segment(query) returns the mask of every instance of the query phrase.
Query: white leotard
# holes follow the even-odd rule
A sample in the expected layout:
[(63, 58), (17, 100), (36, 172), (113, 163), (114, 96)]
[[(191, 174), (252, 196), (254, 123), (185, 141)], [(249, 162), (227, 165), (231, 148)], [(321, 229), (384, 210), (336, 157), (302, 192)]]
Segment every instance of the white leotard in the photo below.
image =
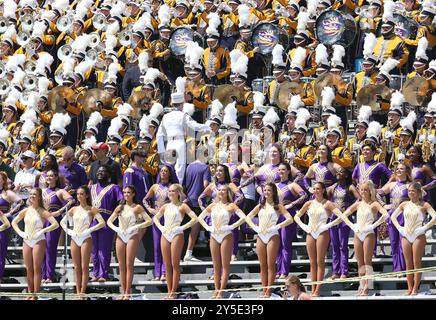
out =
[(92, 221), (92, 218), (88, 211), (79, 206), (75, 209), (72, 219), (73, 221), (73, 229), (76, 235), (72, 237), (72, 240), (80, 247), (86, 239), (91, 238), (91, 235), (83, 235), (84, 231), (90, 228), (90, 225)]
[(137, 218), (133, 208), (126, 205), (125, 205), (123, 209), (118, 218), (120, 231), (118, 232), (118, 236), (123, 242), (127, 244), (131, 237), (138, 233), (138, 230), (129, 233), (125, 232), (131, 227), (135, 226), (137, 222)]
[(311, 236), (315, 239), (317, 239), (322, 232), (318, 232), (320, 231), (320, 227), (326, 224), (329, 217), (324, 207), (324, 204), (317, 201), (318, 200), (313, 200), (307, 212), (307, 214), (309, 218), (308, 226), (310, 227), (311, 232)]
[(268, 232), (269, 229), (277, 224), (277, 223), (279, 216), (274, 207), (267, 203), (266, 203), (264, 207), (260, 209), (259, 214), (258, 212), (259, 223), (260, 233), (259, 231), (258, 235), (262, 241), (266, 244), (268, 243), (271, 238), (272, 237), (279, 234), (278, 231), (272, 232)]
[(44, 221), (40, 214), (33, 208), (29, 208), (26, 213), (24, 218), (25, 228), (25, 234), (27, 239), (24, 239), (24, 241), (28, 246), (32, 248), (40, 241), (45, 239), (45, 235), (41, 234), (38, 238), (35, 238), (35, 234), (39, 231), (43, 229)]
[(223, 226), (228, 226), (229, 224), (230, 219), (230, 215), (226, 208), (226, 206), (221, 204), (217, 204), (212, 208), (211, 215), (212, 227), (214, 228), (214, 232), (211, 233), (211, 235), (218, 243), (222, 243), (223, 239), (228, 235), (232, 233), (233, 232), (229, 231), (224, 232), (221, 230)]
[(422, 226), (425, 216), (420, 207), (410, 201), (409, 203), (405, 204), (403, 211), (404, 221), (405, 234), (405, 238), (412, 244), (420, 234), (415, 233), (417, 228)]
[(373, 230), (366, 232), (362, 232), (362, 230), (366, 229), (364, 228), (371, 225), (374, 221), (374, 215), (371, 209), (371, 207), (368, 203), (361, 201), (359, 206), (358, 207), (356, 215), (356, 225), (358, 229), (358, 231), (355, 235), (361, 240), (359, 241), (364, 241), (366, 237), (370, 234), (374, 234), (374, 230)]
[(183, 217), (179, 210), (179, 207), (174, 204), (170, 203), (166, 205), (164, 213), (164, 228), (163, 235), (169, 242), (173, 242), (172, 241), (176, 235), (183, 233), (181, 232), (175, 233), (174, 230), (175, 228), (180, 226), (183, 219)]

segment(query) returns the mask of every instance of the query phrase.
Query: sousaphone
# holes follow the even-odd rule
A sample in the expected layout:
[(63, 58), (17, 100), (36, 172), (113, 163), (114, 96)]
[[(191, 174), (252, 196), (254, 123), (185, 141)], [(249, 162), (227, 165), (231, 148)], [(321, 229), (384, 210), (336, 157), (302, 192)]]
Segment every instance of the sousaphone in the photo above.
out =
[(214, 92), (213, 96), (213, 100), (217, 99), (225, 106), (230, 103), (234, 101), (241, 101), (243, 97), (243, 93), (242, 89), (233, 85), (229, 84), (225, 84), (217, 87)]
[(403, 86), (402, 92), (406, 101), (413, 106), (421, 106), (425, 101), (427, 97), (427, 93), (429, 89), (429, 82), (423, 77), (416, 76), (412, 78), (408, 78), (405, 82)]

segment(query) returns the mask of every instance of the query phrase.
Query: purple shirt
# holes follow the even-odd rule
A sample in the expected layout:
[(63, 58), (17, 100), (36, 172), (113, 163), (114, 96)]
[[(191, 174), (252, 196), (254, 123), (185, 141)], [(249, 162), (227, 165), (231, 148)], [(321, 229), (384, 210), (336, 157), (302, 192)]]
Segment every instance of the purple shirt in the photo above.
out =
[(87, 184), (88, 180), (86, 173), (83, 167), (78, 164), (74, 161), (70, 167), (66, 167), (65, 165), (60, 165), (59, 168), (59, 173), (65, 177), (66, 184), (67, 186), (71, 186), (72, 189), (78, 189), (79, 187)]
[(356, 181), (358, 186), (363, 183), (370, 180), (375, 184), (376, 188), (379, 188), (383, 177), (388, 179), (393, 173), (387, 168), (385, 164), (372, 160), (370, 161), (361, 163), (356, 165), (352, 175), (352, 179)]
[(144, 169), (135, 167), (136, 166), (132, 166), (125, 170), (123, 177), (123, 189), (127, 186), (132, 185), (135, 187), (136, 193), (135, 199), (136, 203), (142, 204), (142, 201), (150, 188), (151, 188), (152, 184), (151, 175), (148, 174)]
[(188, 204), (191, 208), (195, 207), (199, 207), (198, 200), (199, 196), (204, 190), (204, 181), (211, 182), (211, 175), (209, 165), (196, 161), (188, 165), (185, 174), (184, 185), (186, 189)]
[(106, 221), (113, 212), (123, 198), (123, 195), (121, 189), (118, 185), (112, 184), (107, 186), (107, 188), (102, 186), (98, 183), (91, 186), (91, 192), (92, 202), (93, 206), (97, 208), (102, 215)]

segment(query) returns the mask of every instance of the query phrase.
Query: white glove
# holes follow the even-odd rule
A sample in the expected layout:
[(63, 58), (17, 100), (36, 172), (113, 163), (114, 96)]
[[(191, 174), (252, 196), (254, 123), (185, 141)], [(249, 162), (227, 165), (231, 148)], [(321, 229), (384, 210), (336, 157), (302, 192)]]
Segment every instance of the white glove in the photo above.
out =
[(198, 3), (199, 2), (195, 3), (192, 9), (192, 12), (195, 13), (197, 12), (199, 8)]
[(215, 230), (213, 226), (207, 226), (205, 229), (206, 231), (210, 233), (214, 232), (214, 230)]
[(34, 235), (35, 240), (36, 239), (40, 237), (40, 236), (44, 234), (45, 233), (41, 230), (37, 231)]
[(359, 232), (359, 228), (358, 228), (357, 224), (352, 224), (350, 228), (355, 234)]
[(420, 235), (424, 235), (426, 233), (427, 229), (425, 226), (421, 226), (421, 227), (416, 228), (415, 233), (416, 231), (416, 234)]
[(118, 227), (114, 226), (113, 229), (116, 233), (120, 233), (121, 231), (122, 230)]
[(389, 139), (393, 137), (393, 133), (392, 132), (387, 130), (385, 133), (384, 137), (387, 139)]
[(320, 226), (318, 230), (319, 235), (320, 234), (326, 231), (330, 228), (330, 225), (328, 224), (324, 224)]
[(275, 233), (276, 231), (280, 230), (280, 226), (279, 225), (275, 225), (273, 226), (268, 229), (268, 233)]
[(81, 235), (82, 237), (86, 237), (90, 236), (92, 232), (90, 228), (89, 228), (85, 230), (84, 230)]
[(131, 234), (129, 233), (133, 233), (138, 231), (139, 227), (138, 225), (136, 225), (129, 227), (126, 231), (126, 233)]
[(221, 231), (225, 233), (226, 232), (230, 232), (234, 229), (229, 225), (225, 225), (221, 227)]
[(319, 138), (322, 139), (326, 138), (326, 135), (325, 131), (323, 131), (319, 133)]
[(184, 229), (182, 227), (178, 226), (179, 227), (175, 227), (173, 230), (174, 233), (176, 234), (183, 233)]
[(405, 227), (400, 226), (399, 228), (398, 226), (398, 230), (401, 235), (404, 236), (406, 235)]
[(27, 237), (26, 233), (20, 230), (18, 230), (17, 233), (21, 238), (26, 239)]
[(156, 224), (155, 225), (159, 230), (161, 233), (165, 233), (165, 229), (166, 230), (164, 226)]
[(295, 157), (295, 153), (293, 152), (287, 152), (287, 157), (290, 163), (291, 162), (292, 162)]
[(405, 155), (403, 153), (399, 153), (398, 156), (398, 161), (400, 161), (400, 162), (404, 160), (405, 159)]
[(428, 139), (431, 143), (432, 144), (436, 144), (436, 136), (434, 135), (430, 135), (429, 134)]
[(370, 232), (374, 230), (374, 228), (371, 224), (370, 226), (365, 226), (362, 231), (364, 233)]
[(253, 134), (252, 133), (249, 137), (252, 142), (259, 142), (259, 137)]
[(354, 143), (353, 146), (353, 151), (358, 151), (361, 147), (361, 145), (357, 143)]
[(285, 134), (281, 134), (279, 138), (280, 141), (284, 143), (290, 140), (290, 136)]
[(309, 226), (305, 224), (301, 224), (300, 226), (305, 232), (309, 234), (310, 232), (311, 234), (311, 228)]
[(67, 236), (68, 234), (70, 237), (74, 237), (78, 235), (77, 234), (73, 229), (66, 229)]
[(252, 228), (256, 233), (260, 233), (260, 227), (255, 225), (255, 226), (252, 227)]

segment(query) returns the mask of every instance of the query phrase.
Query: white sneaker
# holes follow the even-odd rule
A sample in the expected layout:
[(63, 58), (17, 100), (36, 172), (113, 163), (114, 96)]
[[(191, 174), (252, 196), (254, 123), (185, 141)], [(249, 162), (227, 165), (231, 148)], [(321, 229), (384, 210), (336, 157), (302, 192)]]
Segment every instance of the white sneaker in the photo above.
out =
[(184, 262), (202, 262), (202, 260), (196, 258), (192, 255), (188, 255), (190, 256), (185, 256), (184, 258)]

